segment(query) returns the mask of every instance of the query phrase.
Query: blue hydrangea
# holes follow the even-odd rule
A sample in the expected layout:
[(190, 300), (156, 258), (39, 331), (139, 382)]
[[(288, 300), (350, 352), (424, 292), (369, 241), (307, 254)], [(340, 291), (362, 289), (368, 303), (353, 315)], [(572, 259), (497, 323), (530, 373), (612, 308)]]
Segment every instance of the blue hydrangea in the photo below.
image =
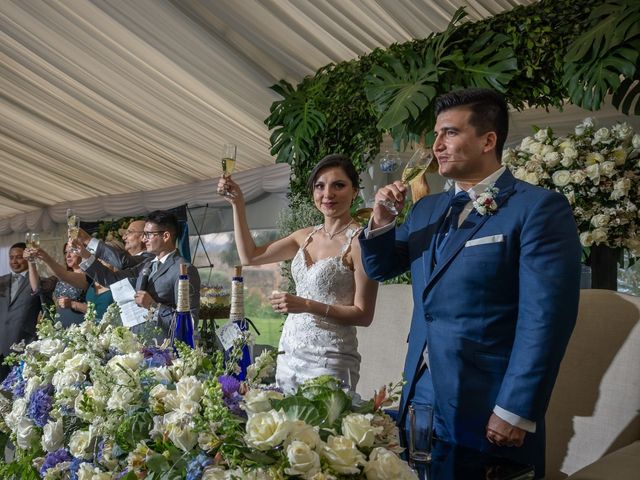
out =
[(70, 480), (78, 480), (78, 474), (79, 468), (83, 460), (79, 458), (74, 457), (71, 462), (71, 464), (69, 467), (70, 476)]
[(46, 473), (49, 469), (54, 467), (60, 463), (67, 461), (71, 461), (72, 457), (69, 452), (65, 449), (61, 449), (51, 452), (46, 455), (43, 463), (41, 467), (39, 472), (42, 478)]
[(14, 366), (9, 373), (0, 386), (3, 391), (11, 392), (14, 397), (23, 397), (26, 384), (22, 375), (24, 364), (22, 361), (20, 364)]
[(233, 394), (238, 392), (240, 385), (240, 381), (234, 377), (229, 375), (222, 375), (218, 377), (218, 380), (222, 389), (224, 397), (231, 397)]
[(144, 363), (148, 368), (155, 368), (164, 366), (168, 366), (172, 365), (172, 354), (170, 349), (163, 349), (156, 347), (145, 347), (142, 352), (145, 358)]
[(204, 454), (205, 453), (201, 453), (195, 457), (191, 459), (187, 466), (186, 476), (186, 480), (200, 480), (204, 469), (206, 467), (212, 463), (212, 459)]
[(34, 390), (30, 397), (28, 405), (27, 414), (34, 422), (39, 427), (44, 427), (50, 419), (50, 415), (49, 414), (52, 408), (53, 403), (53, 399), (52, 395), (53, 391), (53, 386), (50, 384), (38, 388)]

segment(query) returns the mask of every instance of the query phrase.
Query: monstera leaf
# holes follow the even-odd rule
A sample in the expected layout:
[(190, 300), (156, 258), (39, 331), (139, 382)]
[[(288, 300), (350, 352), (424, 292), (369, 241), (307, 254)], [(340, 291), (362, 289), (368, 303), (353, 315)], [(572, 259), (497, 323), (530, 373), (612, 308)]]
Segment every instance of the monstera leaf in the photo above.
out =
[(308, 81), (303, 81), (297, 89), (283, 79), (278, 83), (270, 88), (285, 98), (273, 103), (270, 110), (271, 115), (264, 121), (268, 128), (273, 130), (270, 140), (272, 146), (271, 154), (276, 156), (276, 163), (288, 163), (292, 161), (304, 162), (311, 154), (314, 149), (314, 136), (326, 126), (326, 117), (316, 106), (317, 93), (322, 91), (323, 83), (318, 81), (312, 84)]
[(505, 35), (487, 31), (477, 38), (463, 55), (463, 62), (455, 63), (456, 84), (468, 87), (491, 88), (501, 92), (506, 92), (508, 84), (518, 71), (517, 58), (512, 48), (503, 46), (507, 43), (508, 39)]
[(634, 114), (640, 115), (640, 89), (636, 82), (640, 76), (639, 60), (640, 56), (640, 2), (633, 0), (610, 0), (606, 3), (594, 9), (590, 17), (592, 28), (574, 40), (566, 53), (563, 82), (568, 91), (572, 103), (587, 109), (594, 110), (599, 108), (605, 96), (610, 93), (614, 95), (613, 100), (614, 105), (626, 114), (630, 112), (635, 99)]

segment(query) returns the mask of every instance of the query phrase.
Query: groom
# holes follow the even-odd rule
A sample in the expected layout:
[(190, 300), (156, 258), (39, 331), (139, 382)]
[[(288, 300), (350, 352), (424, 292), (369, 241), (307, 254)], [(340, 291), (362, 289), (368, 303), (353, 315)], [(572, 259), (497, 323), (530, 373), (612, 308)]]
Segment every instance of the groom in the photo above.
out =
[(518, 181), (501, 164), (502, 149), (508, 133), (508, 112), (505, 98), (490, 89), (471, 89), (452, 92), (437, 98), (434, 152), (442, 176), (455, 180), (455, 187), (448, 192), (426, 197), (417, 202), (401, 226), (395, 226), (395, 218), (379, 201), (391, 200), (401, 209), (408, 190), (399, 181), (381, 188), (376, 195), (376, 205), (368, 228), (360, 239), (365, 270), (372, 279), (386, 280), (410, 269), (412, 274), (414, 309), (404, 370), (405, 383), (400, 404), (399, 424), (406, 427), (409, 404), (433, 404), (435, 435), (446, 441), (534, 465), (537, 479), (544, 477), (544, 416), (564, 352), (576, 320), (579, 294), (580, 250), (576, 224), (567, 200), (560, 194)]

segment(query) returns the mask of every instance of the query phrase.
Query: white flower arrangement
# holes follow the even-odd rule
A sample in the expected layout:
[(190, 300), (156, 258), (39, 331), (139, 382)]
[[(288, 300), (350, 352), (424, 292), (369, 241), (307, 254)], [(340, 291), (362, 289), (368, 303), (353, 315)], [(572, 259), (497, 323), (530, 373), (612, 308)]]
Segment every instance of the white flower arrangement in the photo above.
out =
[(416, 475), (400, 457), (396, 425), (380, 408), (390, 400), (385, 389), (370, 402), (358, 403), (340, 387), (338, 380), (322, 376), (302, 385), (294, 395), (287, 395), (260, 382), (273, 371), (275, 353), (263, 353), (249, 370), (247, 380), (241, 382), (229, 373), (236, 369), (223, 363), (222, 352), (213, 355), (178, 344), (178, 357), (167, 344), (148, 346), (126, 328), (109, 323), (117, 312), (108, 310), (107, 320), (97, 325), (90, 316), (82, 324), (65, 329), (45, 319), (38, 326), (38, 339), (27, 346), (22, 354), (9, 356), (14, 368), (0, 388), (13, 399), (0, 395), (0, 430), (8, 435), (17, 448), (14, 462), (0, 465), (0, 478), (13, 479), (32, 478), (82, 480), (136, 480), (140, 478), (165, 478), (204, 479), (282, 479), (291, 477), (318, 480), (338, 479), (346, 475), (354, 479), (416, 479)]
[(580, 240), (583, 246), (603, 245), (613, 248), (626, 248), (635, 258), (640, 256), (638, 208), (640, 201), (640, 134), (634, 132), (633, 128), (626, 123), (619, 123), (609, 128), (597, 128), (593, 118), (588, 118), (574, 128), (574, 133), (563, 137), (556, 137), (550, 128), (538, 129), (534, 136), (524, 138), (518, 148), (504, 150), (503, 163), (510, 168), (516, 178), (563, 193), (571, 204), (580, 234)]

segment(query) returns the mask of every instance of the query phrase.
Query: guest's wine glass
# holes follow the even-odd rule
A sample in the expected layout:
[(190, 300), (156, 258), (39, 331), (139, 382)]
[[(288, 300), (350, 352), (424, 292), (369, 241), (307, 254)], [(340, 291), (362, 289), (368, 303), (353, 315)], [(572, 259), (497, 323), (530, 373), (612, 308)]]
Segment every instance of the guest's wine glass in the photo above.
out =
[[(235, 168), (236, 163), (236, 159), (237, 147), (235, 144), (226, 143), (223, 147), (222, 158), (222, 169), (224, 177), (229, 177), (233, 172)], [(226, 188), (220, 193), (226, 196), (231, 195)]]
[[(433, 159), (433, 156), (431, 150), (419, 145), (403, 170), (401, 180), (403, 184), (408, 185), (415, 179), (423, 175), (426, 171)], [(398, 211), (393, 201), (389, 200), (381, 200), (377, 202), (386, 208), (391, 213), (394, 215), (398, 215)]]
[[(67, 220), (68, 232), (68, 238), (71, 240), (75, 240), (78, 238), (79, 234), (80, 223), (79, 218), (72, 209), (67, 209), (66, 216)], [(73, 253), (78, 254), (80, 253), (78, 249), (74, 247), (69, 248)]]
[(40, 235), (37, 233), (31, 233), (31, 244), (32, 248), (36, 248), (36, 249), (40, 248)]

